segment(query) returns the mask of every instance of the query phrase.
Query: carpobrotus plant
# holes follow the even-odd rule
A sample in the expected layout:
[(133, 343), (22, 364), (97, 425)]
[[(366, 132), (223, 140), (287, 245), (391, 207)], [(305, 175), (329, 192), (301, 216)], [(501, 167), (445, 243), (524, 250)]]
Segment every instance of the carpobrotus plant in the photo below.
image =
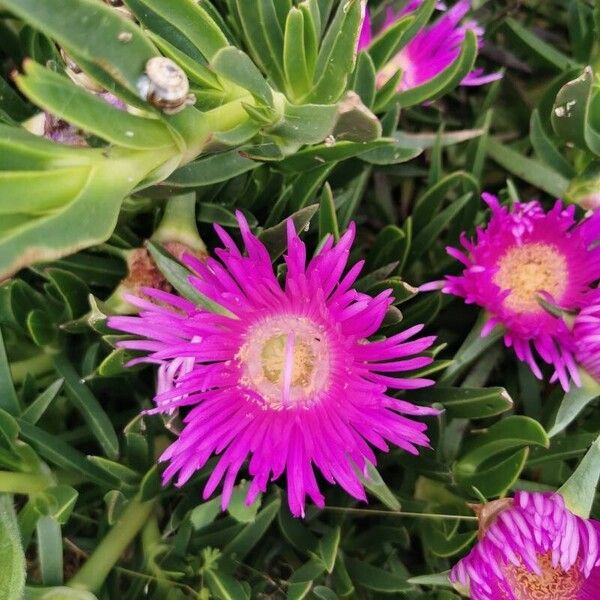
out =
[(417, 600), (566, 600), (590, 600), (598, 595), (598, 482), (600, 473), (599, 277), (600, 117), (600, 8), (591, 0), (510, 3), (452, 0), (0, 0), (0, 600), (378, 600), (384, 597)]

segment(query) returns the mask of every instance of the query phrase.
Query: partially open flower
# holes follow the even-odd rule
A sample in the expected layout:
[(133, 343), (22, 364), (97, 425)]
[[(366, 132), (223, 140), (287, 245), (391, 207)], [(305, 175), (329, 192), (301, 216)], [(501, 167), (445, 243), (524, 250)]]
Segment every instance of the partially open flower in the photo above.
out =
[[(377, 75), (377, 87), (383, 86), (399, 69), (403, 72), (399, 87), (399, 91), (407, 90), (426, 83), (452, 64), (458, 58), (467, 30), (473, 30), (477, 36), (479, 45), (482, 46), (483, 30), (475, 21), (461, 22), (470, 9), (470, 0), (460, 0), (451, 8), (446, 11), (443, 3), (438, 3), (438, 8), (445, 11), (436, 21), (418, 32), (416, 36), (389, 61)], [(380, 33), (391, 27), (394, 23), (418, 9), (425, 0), (412, 0), (397, 13), (392, 7), (388, 7), (385, 20)], [(461, 84), (474, 86), (486, 84), (501, 78), (501, 73), (496, 73), (484, 75), (482, 68), (476, 68), (464, 78)], [(367, 49), (374, 37), (370, 15), (366, 13), (359, 41), (359, 50)]]
[(600, 522), (582, 518), (569, 511), (559, 493), (532, 493), (517, 491), (513, 501), (503, 500), (490, 503), (479, 510), (480, 522), (479, 541), (469, 554), (455, 565), (450, 576), (452, 582), (469, 589), (471, 600), (595, 600), (600, 597)]
[(114, 317), (108, 322), (113, 328), (145, 338), (121, 343), (123, 347), (147, 352), (149, 356), (136, 360), (160, 365), (162, 391), (155, 396), (156, 413), (188, 408), (182, 433), (160, 459), (170, 463), (164, 474), (165, 483), (177, 475), (177, 485), (182, 485), (214, 455), (221, 456), (205, 487), (204, 496), (209, 497), (224, 478), (222, 504), (227, 507), (237, 475), (247, 459), (251, 482), (246, 500), (250, 504), (269, 482), (287, 473), (289, 505), (294, 515), (303, 515), (307, 494), (319, 507), (325, 504), (313, 470), (315, 466), (329, 483), (337, 483), (356, 499), (367, 500), (359, 474), (377, 459), (370, 445), (387, 452), (390, 443), (416, 455), (419, 446), (427, 446), (426, 425), (409, 417), (437, 414), (435, 409), (415, 405), (388, 395), (387, 390), (407, 390), (431, 385), (433, 381), (413, 376), (397, 377), (401, 372), (419, 369), (431, 363), (431, 358), (417, 355), (433, 344), (434, 337), (412, 339), (423, 327), (418, 325), (390, 338), (371, 342), (367, 339), (379, 330), (392, 299), (390, 289), (373, 298), (352, 288), (363, 265), (359, 262), (344, 275), (355, 233), (353, 225), (336, 245), (330, 237), (318, 253), (307, 265), (306, 248), (296, 233), (291, 219), (288, 223), (285, 285), (279, 283), (266, 248), (251, 232), (242, 213), (236, 214), (248, 255), (243, 254), (222, 227), (215, 228), (225, 247), (215, 251), (220, 260), (209, 258), (204, 262), (188, 257), (184, 260), (198, 275), (189, 279), (199, 292), (223, 308), (219, 315), (180, 297), (157, 290), (143, 291), (168, 306), (134, 298), (128, 299), (140, 308), (140, 317)]
[(588, 306), (587, 294), (600, 276), (600, 248), (596, 244), (600, 238), (600, 214), (596, 214), (578, 223), (574, 220), (575, 206), (564, 208), (560, 200), (546, 213), (539, 202), (517, 203), (510, 209), (501, 206), (496, 197), (484, 193), (484, 198), (493, 213), (486, 228), (478, 228), (476, 240), (471, 242), (463, 234), (461, 241), (466, 252), (453, 248), (447, 249), (450, 254), (466, 266), (460, 276), (447, 276), (443, 291), (463, 298), (486, 309), (491, 315), (483, 331), (485, 336), (497, 325), (505, 327), (504, 341), (508, 347), (513, 347), (519, 359), (526, 362), (538, 378), (543, 377), (533, 353), (533, 347), (545, 362), (555, 367), (555, 376), (567, 391), (569, 387), (569, 375), (578, 386), (580, 380), (574, 357), (574, 344), (568, 324), (558, 315), (553, 314), (543, 305), (544, 301), (564, 311), (575, 312)]
[(598, 382), (600, 382), (600, 290), (595, 290), (587, 297), (588, 303), (579, 313), (574, 320), (573, 333), (575, 348), (575, 356), (578, 363)]

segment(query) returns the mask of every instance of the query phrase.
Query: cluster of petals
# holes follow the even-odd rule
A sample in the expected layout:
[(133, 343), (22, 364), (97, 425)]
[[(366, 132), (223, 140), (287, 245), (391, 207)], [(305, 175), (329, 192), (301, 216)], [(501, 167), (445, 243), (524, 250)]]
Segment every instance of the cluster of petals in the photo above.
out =
[[(573, 332), (561, 314), (549, 310), (549, 305), (568, 313), (576, 313), (585, 309), (589, 304), (589, 296), (600, 274), (600, 214), (595, 214), (578, 223), (575, 218), (575, 206), (564, 207), (559, 200), (547, 213), (539, 202), (516, 203), (510, 208), (501, 206), (496, 197), (486, 193), (482, 196), (491, 210), (491, 217), (486, 227), (479, 227), (472, 242), (464, 234), (460, 240), (464, 249), (448, 248), (448, 252), (465, 266), (460, 276), (447, 276), (441, 291), (464, 298), (467, 303), (476, 304), (486, 309), (490, 316), (481, 334), (486, 335), (497, 325), (504, 327), (505, 344), (514, 349), (519, 359), (526, 362), (537, 377), (543, 377), (533, 350), (547, 363), (554, 367), (553, 381), (558, 379), (565, 390), (569, 390), (570, 380), (581, 385), (575, 357), (575, 342)], [(503, 277), (517, 281), (512, 290), (498, 282), (502, 261), (512, 253), (517, 259), (508, 268), (514, 271)], [(551, 282), (552, 286), (531, 290), (529, 303), (519, 310), (519, 294), (537, 279)], [(530, 256), (531, 262), (527, 263), (527, 253), (523, 253), (521, 262), (515, 250), (529, 248), (539, 256)]]
[[(378, 75), (377, 82), (379, 86), (383, 85), (399, 70), (403, 71), (399, 85), (399, 91), (410, 89), (428, 82), (451, 65), (458, 57), (467, 32), (471, 29), (476, 35), (481, 48), (484, 31), (475, 21), (462, 21), (470, 9), (470, 0), (460, 0), (448, 10), (443, 3), (439, 2), (436, 7), (444, 12), (436, 21), (420, 30), (382, 69)], [(424, 0), (412, 0), (398, 12), (389, 6), (386, 12), (385, 19), (378, 34), (382, 33), (401, 19), (412, 13), (422, 5)], [(460, 84), (473, 86), (486, 84), (501, 78), (501, 73), (484, 74), (482, 68), (476, 68), (465, 77)], [(370, 15), (366, 13), (359, 40), (359, 50), (367, 49), (374, 39), (373, 28)]]
[(573, 331), (573, 335), (575, 346), (575, 357), (577, 361), (596, 381), (600, 382), (600, 290), (595, 289), (587, 296), (587, 305), (583, 307), (574, 320)]
[(164, 473), (165, 483), (176, 476), (176, 485), (183, 485), (216, 454), (219, 458), (204, 489), (204, 498), (209, 497), (223, 480), (222, 505), (227, 506), (240, 471), (246, 463), (250, 481), (246, 501), (250, 504), (269, 482), (287, 473), (288, 501), (293, 515), (304, 515), (307, 494), (321, 508), (325, 503), (314, 471), (315, 467), (327, 482), (337, 484), (356, 499), (367, 500), (361, 479), (377, 458), (372, 447), (386, 452), (391, 444), (416, 455), (419, 446), (428, 446), (425, 424), (411, 417), (437, 414), (438, 410), (409, 403), (387, 392), (425, 387), (434, 383), (413, 373), (429, 365), (433, 358), (421, 355), (434, 341), (434, 336), (414, 338), (423, 327), (418, 325), (391, 337), (368, 341), (380, 328), (392, 299), (390, 289), (372, 297), (353, 288), (362, 267), (362, 261), (346, 269), (355, 232), (353, 224), (336, 244), (329, 237), (316, 256), (307, 261), (307, 249), (288, 220), (284, 284), (279, 281), (266, 247), (251, 231), (242, 213), (237, 213), (245, 254), (219, 225), (214, 228), (225, 246), (204, 262), (188, 255), (183, 260), (196, 273), (189, 280), (196, 290), (223, 309), (217, 314), (187, 299), (160, 290), (144, 289), (145, 298), (127, 297), (140, 311), (138, 317), (112, 317), (109, 325), (139, 338), (122, 342), (122, 346), (145, 353), (135, 361), (159, 364), (159, 383), (153, 412), (182, 411), (184, 429), (160, 459), (169, 463)]
[(511, 507), (501, 511), (483, 532), (479, 541), (469, 554), (455, 565), (450, 574), (451, 581), (468, 589), (472, 600), (590, 600), (600, 598), (600, 522), (579, 517), (568, 510), (560, 494), (517, 491)]

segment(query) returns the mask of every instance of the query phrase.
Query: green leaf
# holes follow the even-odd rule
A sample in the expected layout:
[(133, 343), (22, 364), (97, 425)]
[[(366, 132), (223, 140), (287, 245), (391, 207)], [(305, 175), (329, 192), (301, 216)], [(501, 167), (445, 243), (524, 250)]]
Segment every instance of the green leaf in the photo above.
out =
[(69, 521), (79, 495), (75, 489), (67, 485), (58, 485), (44, 489), (44, 496), (48, 498), (51, 502), (51, 508), (49, 515), (60, 524), (63, 525)]
[(455, 353), (453, 362), (448, 368), (439, 380), (439, 384), (448, 385), (452, 384), (468, 366), (474, 362), (503, 336), (504, 332), (502, 328), (497, 326), (486, 336), (481, 335), (482, 330), (489, 318), (489, 316), (486, 312), (482, 311), (477, 321), (465, 339), (459, 350)]
[(43, 415), (62, 388), (64, 381), (63, 379), (58, 379), (44, 390), (23, 412), (21, 416), (22, 419), (32, 424), (36, 424)]
[(339, 141), (329, 144), (325, 144), (308, 148), (300, 151), (283, 161), (280, 165), (286, 170), (291, 171), (300, 172), (320, 167), (328, 163), (341, 161), (355, 156), (359, 156), (371, 150), (390, 145), (390, 141), (383, 139), (377, 141), (361, 143), (348, 141)]
[(204, 156), (181, 167), (172, 173), (163, 185), (178, 188), (201, 187), (223, 182), (259, 167), (261, 163), (245, 157), (242, 150), (236, 149), (228, 151)]
[(266, 131), (270, 136), (281, 137), (286, 144), (315, 144), (324, 140), (332, 131), (336, 122), (337, 112), (336, 105), (318, 105), (314, 104), (294, 105), (286, 101), (283, 106), (283, 113), (280, 120)]
[(366, 562), (353, 559), (347, 557), (346, 562), (353, 581), (360, 586), (373, 591), (387, 594), (408, 592), (412, 589), (412, 585), (408, 584), (405, 578), (395, 573), (390, 572), (374, 566)]
[(261, 539), (273, 521), (280, 507), (281, 502), (279, 498), (275, 498), (260, 511), (253, 522), (249, 524), (224, 547), (223, 554), (229, 556), (234, 555), (238, 561), (243, 561), (247, 555)]
[(102, 470), (111, 478), (124, 483), (133, 484), (140, 480), (140, 475), (127, 466), (100, 456), (87, 456), (88, 460)]
[[(287, 246), (287, 220), (273, 227), (264, 230), (257, 236), (266, 246), (273, 261), (280, 256), (285, 250)], [(290, 215), (288, 218), (293, 220), (295, 228), (298, 233), (308, 227), (312, 218), (320, 206), (315, 204), (305, 207)]]
[[(394, 22), (393, 24), (382, 31), (373, 41), (368, 48), (368, 52), (372, 59), (376, 72), (381, 71), (392, 57), (400, 50), (408, 36), (405, 35), (415, 20), (414, 14), (410, 13)], [(431, 0), (427, 4), (433, 8)]]
[(339, 241), (340, 234), (332, 191), (330, 186), (326, 184), (323, 189), (319, 211), (319, 239), (322, 240), (328, 235), (332, 235), (335, 241)]
[(437, 387), (430, 389), (413, 392), (411, 396), (431, 404), (441, 404), (445, 410), (447, 418), (481, 419), (499, 415), (513, 408), (513, 402), (506, 389), (500, 387), (480, 388), (466, 388)]
[(409, 252), (407, 260), (407, 264), (412, 264), (428, 251), (428, 250), (438, 239), (443, 232), (466, 206), (472, 197), (472, 193), (470, 192), (455, 200), (447, 207), (429, 221), (427, 225), (420, 229), (416, 228), (419, 232), (414, 239)]
[(367, 490), (377, 498), (392, 511), (398, 511), (402, 508), (397, 498), (384, 481), (376, 467), (372, 464), (367, 462), (367, 470), (366, 475), (361, 472), (356, 471), (360, 480)]
[(232, 576), (220, 570), (206, 569), (203, 574), (210, 589), (216, 598), (223, 600), (245, 600), (248, 596), (243, 586)]
[(257, 0), (253, 2), (247, 2), (243, 0), (235, 0), (235, 5), (244, 34), (246, 43), (256, 64), (262, 67), (263, 71), (267, 73), (281, 91), (285, 88), (285, 77), (283, 71), (283, 31), (273, 4), (272, 0)]
[(213, 522), (216, 517), (220, 514), (221, 510), (221, 505), (220, 507), (221, 499), (219, 498), (215, 498), (209, 501), (201, 503), (192, 510), (189, 517), (191, 523), (195, 530), (200, 530)]
[(578, 433), (564, 437), (551, 439), (551, 445), (548, 449), (537, 447), (531, 450), (527, 463), (528, 466), (533, 467), (549, 463), (566, 460), (578, 457), (586, 452), (596, 437), (596, 433)]
[(538, 110), (537, 109), (532, 112), (530, 123), (530, 137), (532, 144), (537, 156), (551, 168), (559, 173), (568, 179), (574, 178), (575, 173), (574, 169), (555, 146), (553, 142), (547, 134), (543, 126)]
[(273, 104), (273, 95), (271, 89), (258, 69), (249, 57), (245, 53), (238, 49), (233, 47), (225, 47), (218, 51), (214, 56), (211, 62), (211, 68), (218, 74), (232, 82), (249, 91), (252, 95), (261, 100), (269, 106)]
[(115, 430), (110, 419), (90, 390), (81, 380), (80, 376), (69, 361), (64, 355), (60, 354), (54, 357), (54, 365), (58, 373), (64, 380), (65, 388), (71, 401), (82, 416), (93, 434), (109, 458), (116, 459), (119, 454), (119, 444)]
[(62, 533), (61, 528), (57, 520), (50, 516), (43, 516), (38, 520), (36, 528), (39, 564), (41, 573), (42, 583), (46, 585), (60, 585), (63, 581), (63, 566)]
[(589, 518), (595, 497), (596, 490), (600, 476), (600, 436), (593, 443), (573, 474), (558, 491), (562, 495), (569, 510), (582, 517)]
[(299, 98), (308, 92), (312, 83), (312, 66), (310, 65), (305, 44), (306, 40), (304, 20), (304, 12), (298, 8), (293, 7), (288, 14), (285, 27), (283, 59), (283, 66), (288, 90), (292, 98)]
[(352, 82), (350, 86), (360, 97), (364, 104), (368, 107), (372, 107), (375, 99), (376, 91), (376, 70), (370, 55), (366, 52), (360, 52), (358, 56), (356, 67), (353, 76)]
[(432, 148), (437, 142), (443, 146), (447, 146), (457, 144), (480, 137), (484, 134), (485, 130), (476, 128), (474, 129), (468, 129), (438, 133), (412, 133), (401, 131), (394, 132), (393, 136), (401, 147), (425, 149)]
[[(118, 146), (136, 149), (150, 149), (174, 147), (175, 141), (166, 125), (159, 120), (140, 117), (114, 107), (100, 98), (73, 84), (69, 79), (39, 65), (31, 60), (24, 63), (24, 75), (19, 75), (15, 80), (20, 89), (29, 99), (49, 112), (58, 116), (69, 122)], [(69, 101), (65, 102), (67, 96)]]
[(149, 28), (162, 36), (184, 53), (188, 53), (193, 58), (198, 58), (194, 50), (198, 51), (209, 62), (219, 50), (229, 45), (226, 35), (211, 17), (207, 9), (203, 5), (191, 0), (179, 0), (175, 3), (158, 0), (126, 0), (127, 5), (141, 22)]
[(153, 242), (148, 242), (147, 247), (149, 251), (161, 272), (169, 282), (181, 295), (209, 311), (230, 316), (233, 314), (229, 311), (213, 302), (200, 293), (188, 280), (193, 275), (188, 269), (176, 260), (173, 256)]
[[(436, 556), (445, 558), (457, 555), (467, 547), (473, 540), (477, 534), (476, 530), (464, 532), (459, 532), (458, 527), (459, 521), (427, 520), (422, 523), (422, 534), (423, 544), (426, 549)], [(436, 510), (441, 510), (443, 509), (436, 504)]]
[(1, 328), (0, 330), (0, 408), (13, 415), (18, 415), (20, 411), (19, 401), (12, 381), (10, 366), (6, 352)]
[(94, 465), (82, 454), (56, 436), (49, 433), (22, 419), (18, 421), (21, 429), (20, 437), (31, 445), (46, 459), (57, 466), (67, 470), (74, 470), (80, 473), (90, 481), (102, 486), (114, 486), (114, 480), (109, 479), (102, 470)]
[(16, 518), (12, 496), (3, 493), (0, 497), (0, 588), (6, 600), (21, 600), (23, 596), (26, 572), (26, 565)]
[[(80, 56), (94, 65), (137, 96), (137, 83), (144, 71), (146, 62), (158, 54), (153, 46), (134, 23), (124, 19), (104, 4), (93, 0), (72, 0), (66, 4), (63, 0), (45, 0), (42, 5), (36, 0), (3, 0), (3, 6), (36, 28), (45, 32), (74, 55)], [(128, 42), (122, 41), (124, 32)]]
[(503, 168), (527, 182), (545, 191), (552, 196), (558, 198), (563, 197), (567, 189), (569, 182), (561, 174), (541, 163), (533, 159), (527, 157), (509, 147), (498, 142), (495, 138), (489, 137), (486, 146), (486, 151), (491, 158)]
[(249, 482), (243, 482), (234, 489), (227, 510), (232, 517), (237, 521), (243, 523), (251, 523), (255, 521), (256, 516), (261, 504), (261, 499), (260, 494), (250, 506), (246, 505), (246, 498), (249, 486)]
[(435, 574), (429, 574), (413, 577), (408, 580), (408, 582), (414, 585), (452, 587), (452, 584), (449, 579), (449, 571)]
[(565, 71), (572, 67), (576, 64), (571, 58), (559, 51), (556, 47), (545, 42), (510, 16), (504, 20), (504, 26), (508, 33), (511, 43), (527, 52), (529, 57), (536, 57), (542, 60), (546, 64), (554, 68), (559, 71)]
[(50, 588), (42, 587), (28, 587), (25, 588), (25, 595), (23, 596), (23, 600), (98, 600), (96, 596), (89, 592), (84, 590), (78, 590), (66, 587), (54, 587)]
[(319, 543), (318, 553), (325, 566), (327, 572), (332, 574), (337, 556), (341, 538), (341, 531), (340, 527), (335, 527), (322, 538)]
[(328, 104), (337, 101), (345, 90), (348, 79), (355, 66), (357, 42), (362, 22), (362, 8), (360, 0), (348, 0), (340, 3), (336, 14), (323, 41), (317, 61), (316, 70), (316, 83), (306, 99), (308, 102), (324, 103)]
[(580, 375), (582, 379), (582, 386), (578, 387), (571, 383), (571, 388), (564, 396), (557, 413), (553, 424), (548, 434), (551, 438), (552, 437), (563, 431), (581, 412), (587, 405), (600, 396), (600, 384), (592, 377), (580, 370)]

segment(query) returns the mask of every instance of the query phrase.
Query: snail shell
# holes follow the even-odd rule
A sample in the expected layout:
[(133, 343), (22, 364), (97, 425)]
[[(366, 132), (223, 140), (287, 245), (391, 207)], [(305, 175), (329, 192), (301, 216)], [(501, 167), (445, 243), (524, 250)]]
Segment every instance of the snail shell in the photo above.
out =
[(68, 53), (62, 48), (60, 48), (60, 53), (66, 65), (66, 72), (69, 77), (74, 83), (95, 93), (104, 91), (104, 88), (97, 83), (85, 73), (81, 69)]
[(162, 56), (151, 58), (146, 64), (145, 73), (138, 82), (138, 91), (143, 99), (168, 114), (176, 113), (195, 102), (195, 96), (189, 93), (189, 82), (186, 75), (182, 69), (170, 59)]

